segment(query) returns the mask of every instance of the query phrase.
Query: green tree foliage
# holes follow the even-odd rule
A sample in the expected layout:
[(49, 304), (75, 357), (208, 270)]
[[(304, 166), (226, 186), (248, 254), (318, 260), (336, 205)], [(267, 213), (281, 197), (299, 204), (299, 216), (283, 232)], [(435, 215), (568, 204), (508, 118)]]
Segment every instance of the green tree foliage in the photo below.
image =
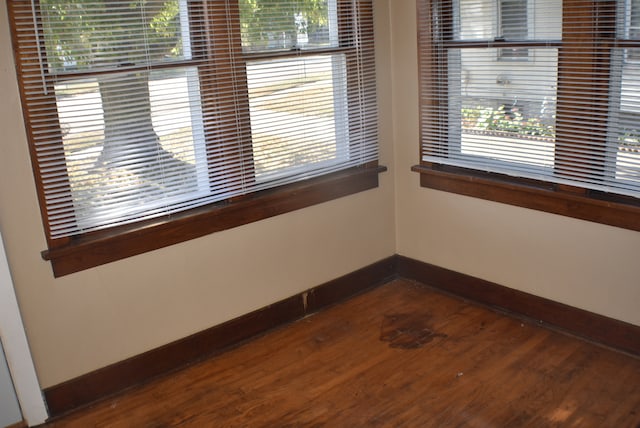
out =
[(278, 48), (282, 49), (299, 47), (298, 35), (305, 34), (310, 42), (322, 29), (328, 29), (329, 21), (328, 0), (239, 0), (240, 16), (243, 45), (246, 50), (261, 50), (267, 48)]
[[(146, 63), (161, 60), (168, 57), (180, 57), (182, 53), (182, 46), (178, 0), (157, 1), (135, 0), (41, 0), (40, 5), (44, 19), (45, 43), (49, 65), (56, 71), (68, 69), (88, 69), (96, 67)], [(145, 43), (135, 42), (143, 39)]]
[[(48, 63), (55, 70), (76, 69), (146, 63), (165, 59), (182, 57), (182, 34), (180, 26), (180, 6), (177, 0), (40, 0), (42, 14)], [(298, 35), (305, 34), (310, 42), (329, 27), (328, 0), (238, 0), (243, 44), (247, 50), (257, 50), (267, 48), (298, 48)], [(143, 44), (135, 43), (136, 40), (146, 40)]]

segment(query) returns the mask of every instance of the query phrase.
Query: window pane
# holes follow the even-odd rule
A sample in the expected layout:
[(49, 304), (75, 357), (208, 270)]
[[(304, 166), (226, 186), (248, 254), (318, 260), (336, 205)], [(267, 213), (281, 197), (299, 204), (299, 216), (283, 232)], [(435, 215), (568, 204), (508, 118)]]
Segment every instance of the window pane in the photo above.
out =
[(343, 54), (336, 54), (272, 61), (252, 61), (247, 67), (250, 101), (251, 126), (256, 177), (258, 181), (272, 180), (287, 175), (302, 174), (331, 163), (338, 163), (348, 158), (348, 137), (346, 119), (346, 71)]
[(526, 40), (528, 35), (527, 26), (528, 28), (527, 17), (527, 0), (500, 0), (500, 22), (501, 36), (505, 37), (506, 40)]
[[(627, 13), (627, 21), (625, 34), (625, 38), (630, 39), (640, 40), (640, 0), (628, 0)], [(640, 62), (640, 48), (631, 48), (627, 50), (627, 61)]]
[[(116, 219), (123, 223), (157, 215), (159, 209), (181, 200), (188, 201), (207, 188), (206, 164), (196, 69), (190, 67), (146, 73), (124, 73), (58, 84), (55, 89), (59, 119), (62, 128), (67, 170), (69, 177), (70, 195), (62, 196), (53, 213), (65, 222), (72, 208), (75, 212), (78, 229), (95, 229)], [(48, 186), (56, 186), (57, 180), (52, 176)]]
[(145, 64), (153, 62), (188, 59), (191, 54), (189, 50), (189, 33), (186, 0), (148, 0), (141, 3), (127, 0), (97, 0), (89, 2), (80, 2), (76, 0), (41, 0), (40, 5), (43, 16), (47, 57), (50, 69), (56, 72), (91, 69), (95, 68)]
[(338, 46), (336, 0), (239, 0), (243, 51), (248, 52), (276, 50), (301, 49), (324, 47), (333, 47)]
[[(500, 0), (500, 37), (508, 41), (528, 40), (527, 0)], [(501, 59), (509, 60), (528, 59), (528, 48), (501, 48), (499, 54)]]
[(633, 114), (622, 114), (621, 127), (618, 135), (615, 165), (615, 179), (620, 181), (623, 187), (640, 189), (640, 111)]
[(629, 33), (628, 38), (633, 39), (640, 39), (640, 0), (629, 0)]
[(527, 165), (549, 167), (553, 166), (555, 127), (557, 49), (531, 49), (536, 61), (523, 67), (515, 63), (500, 63), (495, 61), (495, 49), (454, 49), (450, 51), (449, 89), (450, 136), (460, 141), (459, 152), (462, 157), (469, 155), (485, 157), (485, 162), (506, 161), (517, 163), (525, 170)]
[(612, 105), (610, 116), (609, 148), (610, 158), (608, 162), (609, 177), (616, 181), (610, 185), (621, 186), (628, 189), (633, 188), (640, 188), (640, 63), (633, 61), (624, 60), (624, 53), (619, 49), (614, 51), (613, 59), (614, 69), (612, 81), (619, 84), (613, 84), (611, 89)]

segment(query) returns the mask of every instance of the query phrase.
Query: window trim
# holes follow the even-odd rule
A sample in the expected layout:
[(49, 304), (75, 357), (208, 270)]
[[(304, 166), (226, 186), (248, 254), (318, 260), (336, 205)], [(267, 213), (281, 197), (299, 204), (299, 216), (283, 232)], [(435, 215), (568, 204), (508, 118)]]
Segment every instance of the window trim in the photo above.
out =
[[(420, 173), (420, 186), (428, 188), (546, 212), (613, 226), (640, 232), (640, 198), (631, 197), (560, 184), (547, 181), (529, 179), (436, 163), (422, 159), (425, 143), (420, 141), (419, 150), (420, 164), (412, 167), (412, 171)], [(446, 54), (439, 54), (432, 26), (433, 18), (432, 13), (436, 0), (418, 0), (419, 63), (428, 58), (432, 69), (440, 73), (446, 73), (447, 61)], [(452, 11), (445, 10), (441, 12), (443, 18), (439, 23), (443, 28), (444, 46), (449, 47), (461, 46), (472, 47), (501, 47), (512, 43), (502, 41), (484, 42), (452, 42), (446, 24), (451, 22)], [(421, 94), (420, 101), (421, 116), (425, 104), (442, 102), (442, 94), (447, 92), (447, 87), (435, 87)], [(571, 90), (558, 90), (558, 106), (564, 101), (567, 105), (563, 112), (558, 111), (558, 115), (571, 113)], [(527, 42), (527, 47), (558, 45), (559, 49), (570, 44), (573, 40), (559, 42), (546, 43), (539, 41)], [(560, 140), (556, 146), (556, 155), (567, 149)], [(570, 134), (572, 129), (558, 128), (557, 135)], [(615, 7), (614, 1), (598, 5), (607, 8)], [(437, 141), (430, 144), (448, 146), (447, 141)], [(608, 87), (602, 89), (602, 93), (608, 97)], [(562, 167), (562, 159), (555, 162)], [(421, 126), (428, 118), (422, 117)], [(444, 126), (436, 120), (435, 126)], [(589, 147), (589, 141), (585, 141), (585, 147)], [(565, 77), (559, 72), (559, 79)], [(421, 80), (420, 89), (425, 84)], [(590, 138), (597, 138), (605, 136), (593, 136)], [(559, 58), (559, 66), (563, 60)]]
[(631, 230), (640, 231), (640, 202), (635, 198), (613, 195), (596, 191), (530, 179), (517, 179), (505, 175), (437, 164), (427, 165), (413, 165), (412, 170), (420, 174), (420, 186), (427, 188), (535, 210), (622, 228)]
[(62, 276), (207, 235), (339, 198), (378, 187), (378, 174), (386, 171), (386, 167), (373, 163), (340, 171), (315, 178), (245, 195), (233, 201), (223, 201), (176, 214), (168, 218), (158, 218), (80, 236), (72, 240), (65, 245), (42, 251), (42, 258), (51, 262), (55, 278)]

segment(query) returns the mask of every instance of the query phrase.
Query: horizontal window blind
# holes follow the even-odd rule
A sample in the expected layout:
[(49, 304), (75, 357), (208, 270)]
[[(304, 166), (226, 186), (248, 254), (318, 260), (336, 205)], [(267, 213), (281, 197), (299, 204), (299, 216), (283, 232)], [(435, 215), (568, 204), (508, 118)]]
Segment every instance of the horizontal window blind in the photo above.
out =
[(364, 164), (377, 160), (377, 123), (371, 1), (317, 0), (138, 0), (9, 0), (13, 21), (19, 71), (35, 169), (50, 240), (159, 217), (224, 200)]
[(640, 193), (640, 62), (635, 59), (639, 48), (640, 0), (609, 1), (503, 0), (419, 0), (421, 145), (423, 162), (450, 165), (637, 197)]

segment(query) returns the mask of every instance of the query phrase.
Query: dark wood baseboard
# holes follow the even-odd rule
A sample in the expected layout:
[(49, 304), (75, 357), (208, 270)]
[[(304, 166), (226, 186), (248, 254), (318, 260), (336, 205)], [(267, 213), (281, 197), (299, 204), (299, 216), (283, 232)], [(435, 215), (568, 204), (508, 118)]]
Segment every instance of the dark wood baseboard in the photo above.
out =
[(44, 394), (51, 418), (55, 418), (69, 412), (187, 366), (227, 350), (274, 328), (290, 323), (316, 311), (399, 277), (415, 280), (424, 284), (492, 308), (539, 321), (577, 336), (636, 355), (640, 356), (640, 327), (519, 291), (477, 278), (402, 256), (396, 255), (286, 299), (217, 326), (60, 384), (45, 389)]
[(51, 419), (69, 412), (187, 366), (222, 352), (277, 327), (290, 323), (327, 306), (338, 302), (386, 282), (395, 277), (395, 257), (388, 258), (316, 287), (258, 310), (163, 346), (48, 388), (43, 391)]
[(396, 256), (396, 271), (398, 276), (414, 280), (469, 300), (495, 309), (530, 318), (566, 332), (640, 357), (640, 327), (627, 323), (510, 288), (491, 282), (402, 256)]

